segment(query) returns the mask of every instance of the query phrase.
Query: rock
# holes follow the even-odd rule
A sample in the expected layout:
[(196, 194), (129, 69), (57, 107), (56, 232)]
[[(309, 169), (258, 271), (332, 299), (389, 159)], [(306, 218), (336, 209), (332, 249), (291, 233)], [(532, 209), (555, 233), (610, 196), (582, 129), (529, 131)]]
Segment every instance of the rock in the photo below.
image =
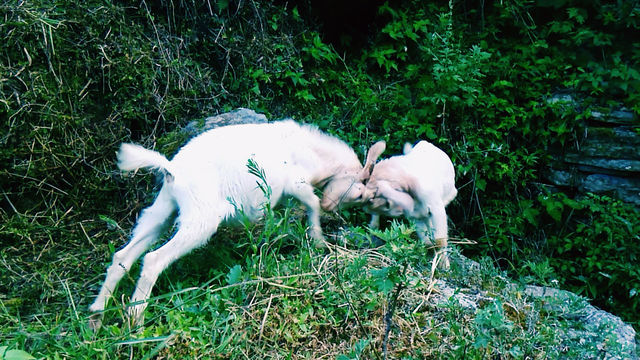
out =
[(636, 123), (634, 113), (623, 107), (619, 109), (610, 111), (608, 113), (604, 112), (596, 111), (591, 111), (591, 118), (588, 120), (604, 123), (611, 124), (615, 124), (628, 125)]
[[(431, 298), (435, 307), (445, 307), (452, 299), (468, 312), (476, 314), (489, 304), (499, 301), (505, 293), (510, 293), (517, 298), (522, 297), (525, 304), (515, 311), (532, 311), (536, 304), (546, 320), (548, 314), (557, 319), (561, 319), (563, 325), (555, 329), (567, 329), (559, 332), (558, 342), (563, 349), (574, 349), (578, 346), (586, 359), (638, 359), (635, 338), (636, 333), (632, 326), (623, 322), (620, 318), (595, 307), (588, 303), (587, 299), (565, 290), (549, 287), (529, 285), (524, 286), (513, 283), (506, 277), (500, 277), (506, 284), (503, 291), (479, 289), (473, 285), (452, 284), (456, 281), (443, 277), (435, 280), (434, 294)], [(476, 274), (481, 273), (481, 264), (457, 254), (454, 262), (462, 267), (461, 272), (465, 274)], [(504, 306), (509, 307), (513, 306), (502, 302)]]
[[(588, 342), (595, 344), (596, 349), (600, 351), (601, 359), (637, 359), (635, 337), (636, 333), (632, 326), (625, 323), (618, 317), (592, 306), (583, 298), (568, 291), (554, 288), (528, 285), (525, 289), (525, 294), (544, 302), (545, 309), (549, 312), (554, 312), (564, 317), (574, 319), (580, 322), (583, 326), (577, 327), (566, 333), (567, 341)], [(612, 346), (613, 343), (620, 346)]]
[(562, 187), (570, 187), (574, 188), (578, 186), (582, 182), (582, 178), (577, 175), (573, 172), (562, 169), (551, 168), (546, 171), (544, 176), (551, 184)]
[(186, 125), (183, 131), (190, 136), (194, 136), (203, 132), (204, 131), (223, 126), (242, 124), (247, 124), (264, 123), (269, 122), (264, 114), (259, 114), (252, 110), (244, 108), (239, 108), (233, 111), (214, 116), (208, 117), (203, 120), (192, 121)]
[[(575, 144), (550, 151), (554, 160), (548, 170), (543, 175), (551, 184), (576, 190), (580, 192), (592, 192), (598, 194), (606, 194), (617, 198), (623, 201), (640, 207), (640, 133), (637, 128), (640, 123), (633, 112), (623, 107), (610, 110), (606, 109), (590, 110), (590, 115), (583, 124), (585, 131)], [(581, 101), (573, 93), (565, 91), (554, 95), (546, 101), (551, 104), (558, 104), (561, 108), (571, 112), (578, 111), (583, 108)]]
[(553, 95), (545, 100), (548, 104), (557, 106), (564, 110), (569, 111), (573, 111), (577, 112), (581, 111), (581, 103), (577, 100), (574, 92), (570, 90), (564, 90), (551, 94)]
[(581, 112), (585, 110), (589, 111), (589, 116), (588, 121), (596, 123), (626, 125), (638, 125), (638, 120), (632, 111), (625, 107), (624, 106), (612, 109), (600, 108), (596, 109), (589, 107), (585, 107), (582, 102), (582, 98), (570, 89), (564, 89), (553, 94), (545, 100), (549, 104), (558, 106), (569, 111)]
[(564, 156), (564, 159), (567, 163), (577, 165), (577, 168), (585, 172), (597, 173), (601, 173), (624, 176), (626, 173), (640, 172), (640, 160), (622, 159), (600, 158), (596, 157), (586, 156), (583, 154), (573, 153), (569, 153)]
[(577, 149), (578, 153), (584, 156), (595, 157), (640, 160), (640, 135), (632, 127), (624, 126), (611, 128), (597, 127), (588, 127), (584, 136)]
[(603, 174), (591, 174), (575, 169), (568, 170), (564, 169), (549, 169), (546, 173), (545, 177), (551, 184), (562, 187), (573, 188), (583, 193), (588, 192), (599, 194), (609, 194), (628, 203), (640, 207), (640, 178), (625, 177)]

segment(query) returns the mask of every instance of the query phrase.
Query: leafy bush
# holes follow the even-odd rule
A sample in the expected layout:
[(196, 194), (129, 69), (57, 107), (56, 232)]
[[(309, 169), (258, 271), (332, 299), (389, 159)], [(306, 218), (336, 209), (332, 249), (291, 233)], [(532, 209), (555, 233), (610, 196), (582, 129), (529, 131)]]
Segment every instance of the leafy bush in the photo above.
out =
[(591, 195), (583, 199), (573, 200), (562, 194), (540, 196), (539, 200), (546, 210), (540, 220), (548, 235), (545, 253), (549, 256), (550, 263), (562, 277), (562, 283), (575, 292), (592, 299), (600, 306), (607, 308), (635, 322), (640, 308), (640, 271), (637, 266), (640, 255), (638, 244), (640, 237), (640, 223), (632, 220), (640, 217), (640, 212), (621, 202), (607, 197)]

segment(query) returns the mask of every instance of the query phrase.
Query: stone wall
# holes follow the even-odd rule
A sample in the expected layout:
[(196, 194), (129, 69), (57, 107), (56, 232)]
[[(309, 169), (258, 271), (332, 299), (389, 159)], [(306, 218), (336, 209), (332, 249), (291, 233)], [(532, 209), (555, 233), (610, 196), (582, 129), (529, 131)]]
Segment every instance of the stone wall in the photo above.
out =
[[(640, 207), (640, 120), (629, 110), (622, 108), (607, 113), (596, 111), (591, 111), (591, 115), (585, 122), (584, 132), (580, 135), (575, 143), (569, 144), (564, 148), (552, 150), (553, 161), (550, 169), (546, 173), (546, 180), (556, 186), (584, 192), (609, 195)], [(570, 104), (576, 108), (580, 107), (570, 95), (555, 96), (552, 101), (559, 101)]]

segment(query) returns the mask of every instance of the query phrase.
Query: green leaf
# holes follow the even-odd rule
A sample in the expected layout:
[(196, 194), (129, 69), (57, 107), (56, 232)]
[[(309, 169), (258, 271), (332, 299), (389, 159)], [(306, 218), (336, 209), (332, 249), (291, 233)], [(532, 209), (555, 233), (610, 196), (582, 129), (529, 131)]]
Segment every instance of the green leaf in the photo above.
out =
[(536, 209), (532, 207), (527, 207), (529, 208), (524, 209), (522, 213), (524, 218), (531, 224), (535, 226), (539, 225), (538, 224), (538, 219), (539, 211)]
[(98, 215), (99, 219), (105, 222), (108, 230), (113, 230), (120, 229), (120, 227), (116, 221), (104, 215)]
[(296, 92), (295, 95), (296, 97), (305, 101), (309, 101), (316, 100), (316, 97), (312, 94), (308, 91), (310, 90), (304, 89), (306, 90), (301, 90)]
[(232, 285), (238, 283), (242, 280), (242, 268), (240, 265), (236, 265), (230, 269), (229, 272), (226, 277), (226, 281), (228, 285)]
[(386, 267), (378, 270), (374, 269), (370, 271), (374, 279), (374, 284), (377, 290), (381, 291), (385, 293), (388, 293), (394, 288), (395, 284), (390, 277), (390, 267)]
[(558, 222), (561, 220), (563, 211), (563, 205), (561, 202), (553, 200), (549, 200), (544, 202), (547, 212), (552, 218)]
[(512, 82), (505, 80), (499, 80), (495, 82), (494, 82), (493, 86), (496, 87), (514, 87), (514, 85)]
[(228, 9), (229, 1), (230, 0), (219, 0), (215, 2), (218, 13), (220, 13)]
[(487, 182), (486, 181), (485, 179), (480, 178), (476, 178), (475, 183), (476, 188), (480, 191), (485, 191)]
[(569, 8), (567, 9), (569, 17), (570, 18), (576, 19), (576, 20), (579, 24), (583, 24), (584, 23), (587, 16), (587, 12), (583, 9), (573, 8)]
[(34, 357), (28, 353), (22, 350), (6, 350), (9, 348), (6, 346), (1, 346), (0, 349), (0, 360), (22, 360), (35, 359), (35, 357)]

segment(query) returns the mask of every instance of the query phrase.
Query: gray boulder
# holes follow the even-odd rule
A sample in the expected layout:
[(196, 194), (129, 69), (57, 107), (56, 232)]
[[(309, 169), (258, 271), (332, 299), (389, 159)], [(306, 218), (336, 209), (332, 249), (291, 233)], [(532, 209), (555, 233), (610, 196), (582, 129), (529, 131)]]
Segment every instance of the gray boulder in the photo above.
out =
[(191, 137), (211, 129), (224, 126), (242, 124), (268, 123), (268, 120), (264, 114), (260, 114), (252, 110), (244, 108), (239, 108), (233, 111), (205, 118), (206, 119), (193, 121), (189, 123), (184, 127), (183, 131)]
[[(521, 298), (524, 303), (521, 308), (533, 312), (537, 311), (545, 314), (546, 321), (555, 321), (556, 328), (565, 330), (556, 332), (556, 344), (560, 358), (566, 359), (573, 358), (572, 354), (579, 353), (582, 359), (638, 359), (635, 338), (636, 333), (632, 326), (624, 322), (618, 317), (591, 305), (586, 299), (571, 292), (551, 287), (528, 285), (524, 286), (513, 283), (506, 277), (500, 277), (506, 284), (502, 291), (484, 289), (479, 285), (461, 284), (444, 276), (435, 280), (434, 292), (431, 298), (436, 308), (447, 308), (446, 304), (453, 301), (470, 313), (478, 314), (489, 305), (497, 302), (509, 308), (507, 298)], [(471, 275), (481, 273), (481, 264), (457, 254), (455, 263), (463, 268), (457, 271)], [(525, 317), (536, 318), (541, 315), (526, 314)]]

